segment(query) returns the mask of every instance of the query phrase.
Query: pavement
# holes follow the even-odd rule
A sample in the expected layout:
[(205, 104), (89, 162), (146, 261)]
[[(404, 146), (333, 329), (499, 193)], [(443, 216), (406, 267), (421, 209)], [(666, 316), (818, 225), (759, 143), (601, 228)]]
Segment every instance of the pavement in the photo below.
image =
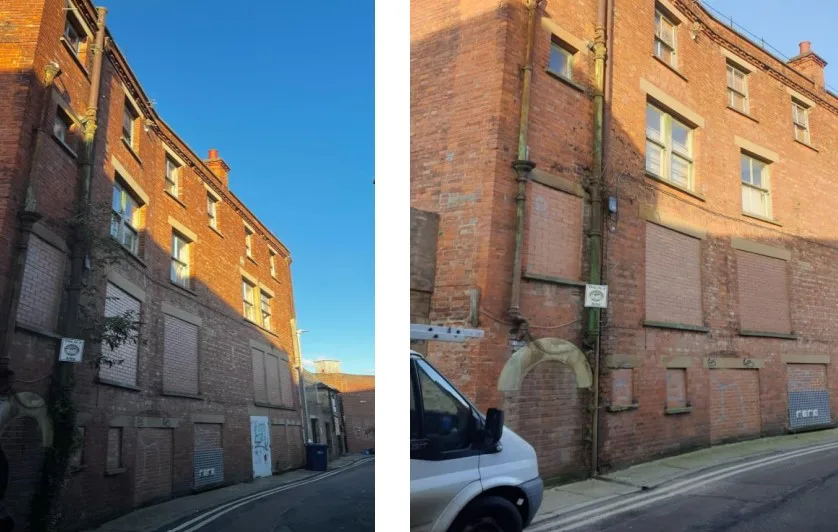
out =
[[(342, 477), (357, 469), (363, 469), (369, 478), (368, 483), (373, 484), (374, 456), (353, 454), (329, 462), (327, 473), (299, 469), (275, 475), (178, 498), (140, 509), (108, 522), (95, 529), (96, 532), (154, 532), (173, 529), (178, 525), (194, 519), (199, 519), (189, 526), (181, 528), (178, 532), (185, 532), (207, 520), (205, 514), (218, 510), (244, 504), (248, 501), (258, 501), (278, 499), (303, 489), (302, 495), (310, 494), (310, 490), (320, 491), (327, 496), (333, 489), (343, 489)], [(265, 531), (291, 532), (308, 528), (282, 528), (278, 526)], [(245, 527), (240, 529), (259, 532), (260, 528)], [(236, 515), (238, 507), (224, 515)], [(308, 504), (309, 500), (297, 502)], [(357, 530), (368, 530), (372, 528), (368, 527)]]
[[(542, 505), (529, 530), (540, 532), (563, 530), (640, 530), (644, 531), (707, 530), (837, 530), (838, 524), (819, 529), (807, 513), (822, 511), (816, 503), (826, 504), (838, 497), (838, 429), (826, 430), (760, 439), (713, 447), (638, 465), (587, 480), (546, 489)], [(783, 514), (766, 521), (767, 509)], [(749, 504), (762, 510), (746, 515)], [(838, 522), (837, 506), (830, 523)], [(798, 525), (808, 519), (814, 528)], [(809, 494), (813, 485), (823, 486)], [(783, 522), (787, 529), (775, 524)]]

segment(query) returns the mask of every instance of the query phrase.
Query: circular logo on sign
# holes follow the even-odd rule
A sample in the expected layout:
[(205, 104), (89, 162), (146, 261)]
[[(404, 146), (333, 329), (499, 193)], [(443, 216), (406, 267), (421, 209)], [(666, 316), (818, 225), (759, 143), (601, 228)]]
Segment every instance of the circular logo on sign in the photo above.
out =
[(590, 291), (589, 295), (592, 302), (601, 302), (604, 298), (604, 294), (601, 290), (595, 289)]
[(69, 355), (70, 356), (75, 356), (79, 354), (79, 347), (76, 345), (70, 344), (65, 347), (65, 354)]

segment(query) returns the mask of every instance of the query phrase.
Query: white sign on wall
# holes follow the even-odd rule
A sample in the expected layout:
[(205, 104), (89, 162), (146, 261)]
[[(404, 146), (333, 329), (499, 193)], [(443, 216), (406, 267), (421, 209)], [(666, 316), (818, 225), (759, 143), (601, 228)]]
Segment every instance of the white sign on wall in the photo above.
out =
[(84, 340), (69, 338), (62, 338), (59, 355), (59, 361), (66, 362), (82, 362), (82, 357), (84, 345)]
[(607, 285), (595, 285), (587, 284), (585, 287), (585, 307), (602, 308), (607, 308), (608, 289)]

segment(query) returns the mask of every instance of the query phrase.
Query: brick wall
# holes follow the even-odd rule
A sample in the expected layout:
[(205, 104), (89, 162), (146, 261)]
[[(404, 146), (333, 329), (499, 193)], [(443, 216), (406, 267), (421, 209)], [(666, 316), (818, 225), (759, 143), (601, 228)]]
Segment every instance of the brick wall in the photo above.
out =
[(825, 365), (817, 364), (787, 364), (788, 380), (788, 392), (802, 391), (821, 390), (828, 388), (827, 379), (827, 369)]
[(758, 372), (753, 370), (733, 369), (718, 369), (710, 371), (710, 418), (711, 422), (710, 427), (711, 442), (717, 443), (749, 437), (759, 437), (761, 428), (759, 379)]
[(651, 223), (646, 223), (646, 319), (653, 321), (694, 325), (703, 325), (700, 270), (700, 240)]
[(17, 322), (23, 325), (34, 327), (47, 331), (55, 331), (57, 324), (59, 308), (63, 289), (64, 271), (66, 257), (62, 251), (35, 235), (31, 235), (29, 242), (21, 287), (20, 299), (18, 309)]
[(345, 392), (341, 394), (343, 406), (347, 445), (347, 453), (357, 453), (369, 448), (375, 448), (375, 394), (374, 390), (353, 392)]
[[(295, 378), (280, 373), (286, 409), (254, 404), (251, 342), (259, 342), (287, 354), (294, 368), (299, 360), (293, 342), (294, 307), (289, 250), (227, 189), (228, 175), (214, 175), (208, 165), (160, 120), (119, 50), (111, 47), (104, 57), (91, 197), (95, 212), (105, 216), (95, 221), (99, 236), (108, 235), (113, 183), (118, 172), (144, 200), (137, 225), (141, 243), (136, 256), (121, 251), (107, 275), (120, 277), (119, 287), (106, 288), (106, 272), (94, 262), (84, 282), (101, 290), (89, 297), (95, 316), (129, 307), (141, 310), (140, 343), (118, 348), (122, 364), (98, 372), (83, 363), (74, 368), (79, 424), (85, 430), (85, 467), (70, 477), (64, 495), (64, 521), (68, 529), (91, 528), (153, 498), (189, 494), (193, 488), (193, 416), (209, 415), (222, 420), (226, 484), (252, 479), (249, 439), (249, 416), (265, 415), (278, 422), (300, 421)], [(6, 301), (19, 211), (23, 204), (24, 181), (33, 155), (33, 188), (44, 227), (67, 241), (78, 179), (78, 158), (50, 134), (58, 105), (49, 105), (36, 154), (30, 153), (34, 128), (44, 96), (40, 84), (47, 61), (56, 60), (63, 69), (54, 93), (76, 117), (83, 114), (89, 91), (90, 53), (86, 53), (80, 66), (60, 40), (67, 13), (64, 0), (46, 0), (2, 5), (0, 19), (8, 22), (0, 48), (0, 122), (4, 129), (0, 160), (0, 301)], [(36, 381), (20, 384), (21, 389), (45, 395), (48, 376), (58, 345), (54, 338), (20, 328), (12, 336), (13, 369), (21, 379)], [(171, 379), (166, 333), (164, 303), (197, 318), (197, 370), (188, 367), (189, 378)], [(242, 318), (241, 287), (242, 271), (256, 280), (260, 288), (273, 293), (271, 332)], [(196, 236), (190, 247), (190, 292), (170, 283), (171, 236), (175, 226), (172, 220)], [(146, 453), (146, 431), (166, 432), (169, 438), (170, 464), (166, 483), (148, 480), (138, 485), (140, 464), (161, 462)], [(179, 171), (180, 189), (177, 200), (164, 192), (160, 182), (165, 171), (166, 147), (185, 163)], [(135, 142), (130, 149), (121, 140), (126, 88), (142, 114), (134, 128)], [(122, 432), (122, 471), (107, 475), (109, 433)], [(219, 197), (217, 229), (210, 228), (206, 207), (208, 188)], [(177, 426), (167, 429), (135, 429), (137, 418), (166, 419)], [(95, 13), (89, 0), (72, 2), (95, 32)], [(252, 261), (244, 257), (244, 222), (254, 228)], [(202, 401), (162, 393), (172, 388), (194, 390), (197, 381)], [(289, 460), (295, 467), (302, 463), (300, 427), (288, 431), (300, 440)], [(27, 477), (13, 478), (9, 488), (25, 493), (31, 487)], [(30, 307), (21, 307), (22, 324), (36, 315)], [(32, 256), (42, 257), (42, 244), (33, 237)], [(88, 341), (84, 358), (95, 357), (98, 347)], [(55, 291), (55, 285), (44, 285), (37, 298)], [(62, 278), (57, 294), (66, 290), (66, 279)], [(147, 118), (153, 123), (147, 132), (142, 124)], [(212, 165), (218, 170), (225, 164), (216, 160)], [(269, 257), (275, 253), (273, 276)], [(235, 171), (228, 181), (236, 188)], [(117, 304), (106, 297), (119, 294)], [(47, 311), (39, 317), (53, 319)], [(177, 333), (177, 342), (188, 339)]]
[(527, 204), (529, 210), (527, 239), (526, 268), (527, 273), (546, 275), (577, 281), (581, 276), (582, 208), (582, 200), (576, 196), (549, 188), (534, 182), (530, 188), (530, 200)]
[(136, 505), (142, 505), (169, 498), (172, 492), (172, 471), (173, 463), (172, 456), (173, 450), (172, 439), (173, 435), (171, 429), (151, 429), (145, 428), (137, 430), (137, 451), (134, 496)]
[(737, 264), (741, 327), (746, 330), (791, 333), (791, 319), (789, 303), (787, 262), (783, 260), (737, 250), (736, 256)]
[(198, 327), (185, 321), (169, 315), (164, 315), (164, 352), (163, 385), (164, 391), (192, 394), (198, 394), (199, 390), (198, 375)]
[(43, 460), (43, 448), (41, 444), (41, 434), (37, 423), (33, 418), (24, 417), (16, 419), (9, 424), (0, 436), (0, 447), (5, 454), (9, 467), (9, 481), (4, 498), (6, 509), (15, 521), (20, 530), (24, 529), (29, 519), (30, 499), (35, 494), (35, 487), (40, 479), (40, 471)]

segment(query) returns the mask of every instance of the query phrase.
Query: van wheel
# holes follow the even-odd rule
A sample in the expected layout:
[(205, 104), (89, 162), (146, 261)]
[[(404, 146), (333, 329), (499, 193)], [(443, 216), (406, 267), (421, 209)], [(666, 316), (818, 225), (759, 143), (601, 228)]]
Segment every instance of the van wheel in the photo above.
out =
[(523, 528), (522, 516), (514, 504), (505, 498), (496, 496), (488, 496), (477, 499), (469, 505), (448, 531), (451, 532), (521, 532)]

